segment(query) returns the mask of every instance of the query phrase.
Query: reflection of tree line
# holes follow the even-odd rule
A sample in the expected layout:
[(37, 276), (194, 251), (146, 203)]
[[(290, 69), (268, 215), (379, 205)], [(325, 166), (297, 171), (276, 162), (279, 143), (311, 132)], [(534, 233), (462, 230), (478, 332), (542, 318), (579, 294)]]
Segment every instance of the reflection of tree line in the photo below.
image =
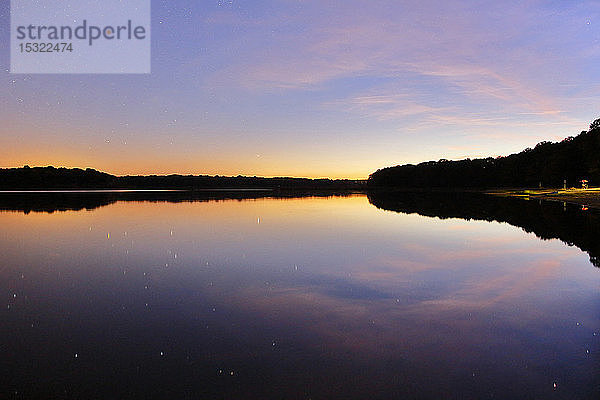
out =
[(372, 192), (368, 194), (369, 202), (378, 208), (407, 214), (414, 213), (425, 216), (442, 218), (456, 218), (503, 222), (522, 228), (526, 232), (533, 233), (541, 239), (558, 239), (569, 245), (574, 245), (589, 254), (591, 263), (596, 267), (600, 267), (600, 239), (600, 214), (593, 211), (582, 211), (581, 207), (557, 202), (528, 201), (521, 199), (490, 196), (479, 193), (449, 192), (433, 192), (429, 191), (415, 192), (388, 192)]
[[(600, 267), (600, 218), (600, 214), (591, 210), (583, 211), (579, 207), (555, 202), (525, 201), (521, 199), (490, 196), (479, 193), (422, 191), (418, 192), (378, 192), (368, 192), (368, 202), (381, 209), (405, 213), (415, 213), (425, 216), (442, 218), (456, 218), (506, 222), (535, 234), (542, 239), (558, 239), (570, 245), (575, 245), (590, 255), (590, 260), (595, 266)], [(4, 194), (0, 195), (0, 210), (20, 211), (25, 213), (93, 209), (112, 204), (118, 201), (183, 202), (237, 200), (268, 198), (289, 198), (343, 196), (353, 194), (347, 191), (231, 191), (136, 192)]]
[(350, 191), (338, 191), (262, 190), (223, 190), (219, 191), (175, 191), (153, 192), (89, 192), (85, 193), (67, 192), (41, 193), (6, 193), (0, 194), (0, 210), (30, 212), (45, 212), (90, 210), (115, 203), (119, 201), (174, 202), (185, 202), (256, 199), (263, 198), (287, 198), (310, 197), (346, 196), (354, 193)]

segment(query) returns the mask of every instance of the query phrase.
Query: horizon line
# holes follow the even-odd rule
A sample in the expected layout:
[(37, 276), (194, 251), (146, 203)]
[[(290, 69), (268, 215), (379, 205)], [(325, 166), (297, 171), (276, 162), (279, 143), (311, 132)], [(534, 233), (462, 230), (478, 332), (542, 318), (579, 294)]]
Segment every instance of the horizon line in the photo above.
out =
[(27, 167), (32, 169), (35, 168), (48, 168), (73, 170), (74, 169), (85, 170), (89, 169), (117, 177), (131, 177), (168, 176), (207, 176), (212, 177), (235, 178), (241, 177), (242, 178), (283, 179), (297, 179), (320, 180), (338, 180), (361, 181), (367, 181), (369, 177), (365, 178), (333, 177), (321, 176), (310, 177), (306, 176), (267, 175), (253, 175), (239, 174), (235, 175), (223, 174), (195, 173), (154, 173), (132, 174), (119, 174), (108, 172), (92, 167), (61, 166), (47, 165), (32, 165), (27, 164), (19, 166), (2, 166), (0, 169), (24, 169)]

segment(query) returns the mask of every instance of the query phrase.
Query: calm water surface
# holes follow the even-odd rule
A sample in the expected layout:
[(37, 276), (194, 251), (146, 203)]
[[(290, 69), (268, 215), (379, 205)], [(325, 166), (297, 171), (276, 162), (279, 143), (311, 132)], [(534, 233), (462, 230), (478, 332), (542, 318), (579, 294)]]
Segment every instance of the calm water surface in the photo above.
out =
[(0, 211), (0, 273), (2, 376), (0, 398), (85, 398), (346, 399), (350, 398), (481, 399), (600, 399), (600, 270), (591, 263), (588, 254), (559, 240), (545, 240), (507, 223), (430, 216), (383, 210), (372, 205), (364, 194), (345, 197), (268, 198), (173, 202), (124, 201), (106, 202), (77, 211), (25, 212), (18, 208)]

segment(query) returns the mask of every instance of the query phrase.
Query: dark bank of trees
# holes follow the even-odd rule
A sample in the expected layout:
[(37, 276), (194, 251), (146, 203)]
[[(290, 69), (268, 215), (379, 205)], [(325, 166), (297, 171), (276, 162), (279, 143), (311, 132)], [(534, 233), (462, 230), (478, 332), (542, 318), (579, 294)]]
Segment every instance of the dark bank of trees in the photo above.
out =
[(289, 190), (352, 190), (361, 189), (364, 185), (364, 181), (349, 180), (314, 179), (281, 177), (277, 178), (247, 177), (243, 176), (231, 177), (202, 175), (128, 176), (116, 176), (90, 169), (43, 167), (31, 167), (26, 166), (22, 168), (0, 169), (0, 190), (69, 189), (177, 189), (188, 190), (211, 189), (237, 189), (241, 188), (254, 189)]
[(22, 168), (0, 169), (0, 189), (33, 189), (56, 188), (92, 188), (109, 187), (116, 183), (116, 177), (112, 175), (104, 173), (91, 169), (82, 170), (77, 168), (73, 169), (48, 167), (38, 167), (32, 168), (26, 166)]
[(590, 124), (590, 129), (574, 137), (569, 137), (558, 143), (542, 142), (519, 153), (504, 157), (453, 161), (443, 160), (426, 162), (415, 165), (410, 164), (380, 169), (371, 175), (368, 182), (371, 187), (436, 188), (481, 188), (504, 187), (537, 187), (541, 184), (545, 187), (562, 187), (565, 179), (569, 187), (580, 186), (580, 181), (585, 178), (592, 185), (600, 185), (600, 118)]

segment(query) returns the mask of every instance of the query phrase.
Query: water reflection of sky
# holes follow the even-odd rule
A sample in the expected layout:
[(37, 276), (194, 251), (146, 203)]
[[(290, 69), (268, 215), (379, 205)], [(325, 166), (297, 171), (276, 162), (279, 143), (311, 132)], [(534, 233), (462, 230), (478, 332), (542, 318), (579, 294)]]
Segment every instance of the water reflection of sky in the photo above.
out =
[(76, 397), (100, 394), (154, 396), (249, 398), (388, 398), (406, 395), (421, 398), (596, 398), (599, 382), (600, 320), (599, 271), (592, 267), (584, 253), (557, 240), (543, 241), (508, 224), (434, 218), (386, 212), (370, 206), (364, 196), (338, 198), (270, 199), (175, 203), (121, 202), (91, 211), (47, 213), (0, 213), (3, 266), (0, 275), (4, 301), (2, 337), (9, 391), (33, 396), (54, 391)]

